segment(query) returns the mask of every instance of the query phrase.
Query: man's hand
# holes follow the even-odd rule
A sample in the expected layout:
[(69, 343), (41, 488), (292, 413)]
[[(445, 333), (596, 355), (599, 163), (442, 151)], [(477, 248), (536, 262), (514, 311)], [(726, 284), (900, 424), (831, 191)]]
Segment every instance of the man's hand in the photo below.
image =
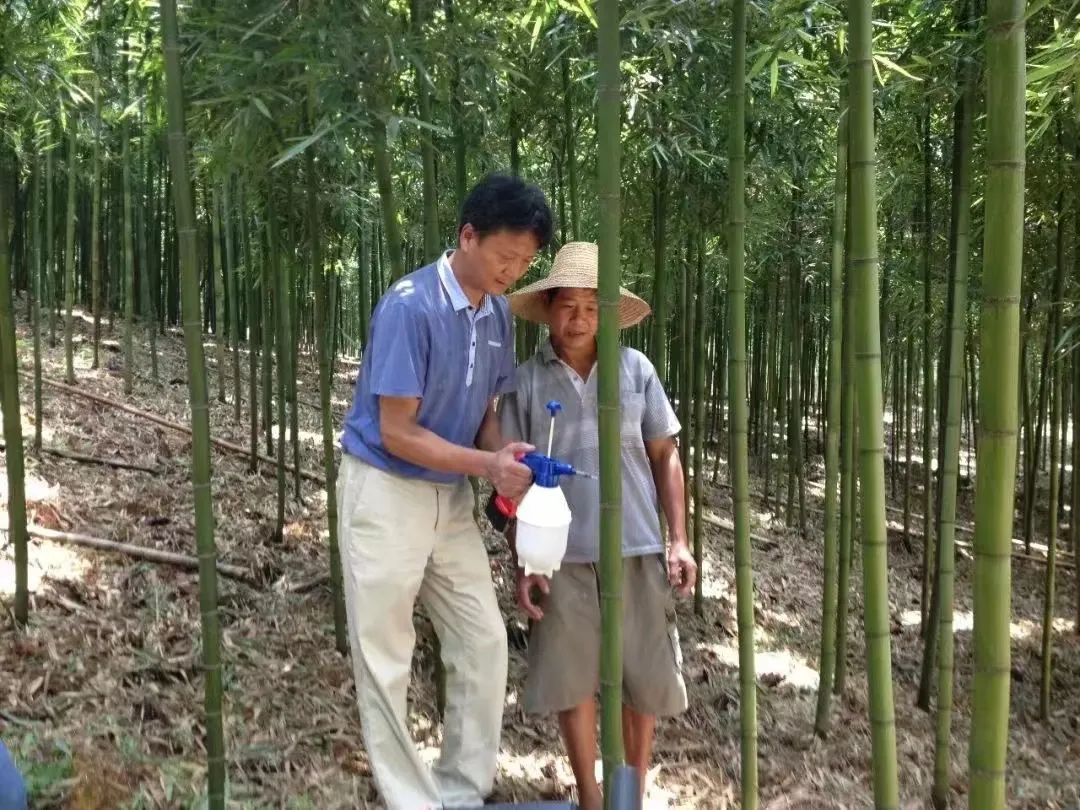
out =
[(516, 573), (516, 593), (518, 606), (533, 620), (538, 621), (542, 619), (544, 614), (540, 607), (533, 602), (532, 592), (534, 587), (539, 589), (545, 596), (551, 592), (548, 578), (541, 574), (525, 575), (523, 568), (517, 568)]
[(525, 454), (534, 450), (534, 446), (521, 442), (511, 442), (492, 455), (489, 462), (486, 477), (493, 485), (497, 493), (512, 500), (517, 500), (523, 495), (532, 482), (532, 473), (529, 467), (517, 460), (517, 456)]
[(686, 541), (672, 543), (668, 551), (668, 574), (670, 583), (680, 597), (686, 597), (693, 591), (698, 573), (696, 563)]

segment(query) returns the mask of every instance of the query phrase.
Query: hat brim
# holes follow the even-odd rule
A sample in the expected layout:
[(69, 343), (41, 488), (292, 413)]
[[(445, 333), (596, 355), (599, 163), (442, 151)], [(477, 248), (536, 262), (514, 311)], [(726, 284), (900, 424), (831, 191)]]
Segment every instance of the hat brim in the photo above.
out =
[[(551, 290), (562, 288), (597, 289), (591, 286), (567, 284), (549, 276), (508, 295), (511, 310), (515, 316), (536, 323), (549, 324), (549, 308), (546, 293)], [(644, 320), (652, 312), (649, 303), (621, 286), (618, 311), (620, 329), (632, 327)]]

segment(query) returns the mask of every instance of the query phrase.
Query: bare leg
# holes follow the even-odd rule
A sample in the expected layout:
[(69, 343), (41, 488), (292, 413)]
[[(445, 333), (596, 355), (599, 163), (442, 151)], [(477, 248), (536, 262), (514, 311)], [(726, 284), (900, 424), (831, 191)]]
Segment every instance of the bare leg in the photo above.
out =
[(595, 778), (596, 746), (596, 704), (592, 698), (570, 709), (559, 713), (559, 725), (578, 788), (580, 810), (602, 810), (602, 794)]
[(624, 744), (627, 764), (637, 769), (639, 774), (639, 783), (643, 796), (646, 788), (646, 778), (650, 765), (656, 720), (655, 715), (639, 713), (631, 708), (624, 705), (623, 710), (623, 726)]

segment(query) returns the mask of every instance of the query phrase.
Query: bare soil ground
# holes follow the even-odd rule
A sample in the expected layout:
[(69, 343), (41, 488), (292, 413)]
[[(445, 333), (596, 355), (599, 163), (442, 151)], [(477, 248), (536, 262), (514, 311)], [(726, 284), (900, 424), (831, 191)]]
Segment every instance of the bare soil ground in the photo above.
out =
[[(32, 617), (28, 628), (18, 631), (6, 610), (0, 628), (0, 734), (30, 779), (35, 808), (184, 808), (205, 805), (197, 580), (194, 572), (42, 540), (31, 540)], [(215, 451), (213, 484), (220, 560), (247, 568), (258, 585), (220, 579), (231, 806), (250, 808), (346, 808), (378, 805), (361, 739), (349, 662), (334, 651), (329, 592), (325, 584), (300, 594), (289, 589), (327, 571), (323, 499), (316, 485), (304, 483), (303, 502), (288, 498), (285, 537), (275, 538), (276, 486), (272, 468), (250, 473), (247, 458)], [(855, 554), (847, 692), (834, 700), (831, 735), (823, 742), (812, 735), (817, 679), (822, 567), (821, 514), (810, 510), (805, 540), (767, 513), (755, 478), (753, 555), (756, 595), (760, 792), (764, 809), (872, 807), (859, 554)], [(28, 453), (28, 496), (31, 519), (39, 525), (145, 546), (194, 554), (189, 438), (111, 408), (44, 387), (44, 444), (151, 465), (157, 472), (124, 471)], [(739, 805), (739, 701), (732, 536), (714, 524), (705, 525), (704, 610), (698, 617), (687, 602), (678, 610), (690, 709), (684, 716), (660, 723), (649, 806), (725, 808)], [(1059, 567), (1052, 715), (1047, 725), (1037, 720), (1044, 565), (1038, 560), (1013, 562), (1013, 673), (1009, 765), (1010, 807), (1080, 809), (1080, 641), (1075, 630), (1076, 571)], [(572, 780), (553, 721), (524, 716), (517, 701), (524, 677), (524, 621), (512, 603), (510, 562), (501, 542), (489, 532), (487, 543), (511, 641), (511, 665), (496, 800), (572, 798)], [(921, 539), (907, 553), (893, 531), (889, 548), (893, 663), (902, 805), (926, 808), (933, 774), (933, 718), (914, 707), (921, 652), (918, 622)], [(141, 342), (134, 394), (124, 397), (117, 346), (102, 351), (102, 369), (91, 372), (89, 344), (77, 346), (77, 386), (184, 423), (189, 409), (182, 345), (177, 334), (161, 339), (160, 384), (151, 383), (145, 343)], [(964, 552), (958, 561), (956, 709), (953, 730), (954, 804), (965, 807), (971, 673), (970, 556)], [(410, 718), (414, 739), (432, 759), (437, 753), (430, 628), (420, 615), (421, 635), (416, 654)], [(303, 467), (321, 472), (318, 412), (300, 405)], [(212, 405), (213, 434), (244, 445), (248, 435), (245, 381), (244, 423), (234, 423), (231, 404)], [(7, 604), (13, 587), (12, 551), (5, 531), (0, 538), (0, 593)], [(730, 502), (722, 479), (708, 490), (708, 516), (730, 521)], [(339, 412), (348, 405), (355, 365), (339, 363), (334, 396)], [(317, 372), (309, 357), (301, 359), (301, 398), (317, 401)], [(63, 379), (63, 347), (44, 350), (45, 377)], [(32, 384), (22, 378), (24, 433), (32, 437)], [(819, 510), (822, 470), (810, 469), (809, 506)], [(21, 367), (31, 370), (29, 336), (20, 334)], [(963, 493), (962, 520), (970, 525), (971, 492)], [(216, 370), (209, 371), (210, 391), (217, 392)]]

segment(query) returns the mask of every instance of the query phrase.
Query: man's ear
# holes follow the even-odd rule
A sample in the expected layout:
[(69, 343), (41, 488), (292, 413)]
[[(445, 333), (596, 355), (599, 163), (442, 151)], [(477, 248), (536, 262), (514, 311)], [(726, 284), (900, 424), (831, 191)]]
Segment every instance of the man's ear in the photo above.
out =
[(479, 241), (479, 234), (471, 223), (465, 223), (459, 232), (458, 239), (458, 247), (467, 253), (477, 245)]

